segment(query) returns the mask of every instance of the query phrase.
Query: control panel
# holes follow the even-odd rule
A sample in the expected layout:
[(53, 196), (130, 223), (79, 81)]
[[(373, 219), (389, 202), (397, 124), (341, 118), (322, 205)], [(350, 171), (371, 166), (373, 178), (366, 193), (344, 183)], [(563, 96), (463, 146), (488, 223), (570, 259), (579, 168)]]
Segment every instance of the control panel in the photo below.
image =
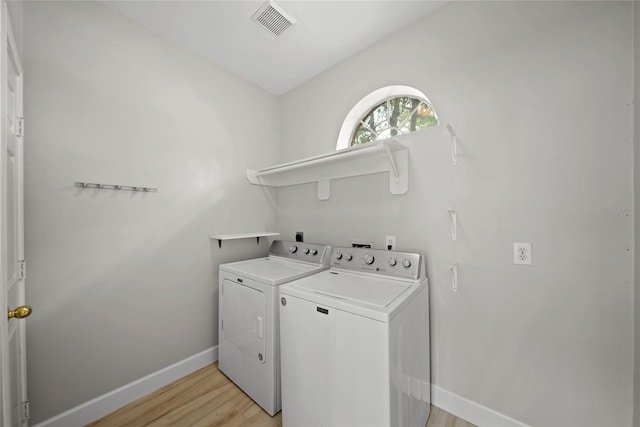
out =
[(271, 245), (269, 251), (269, 256), (275, 256), (322, 265), (329, 265), (331, 253), (331, 247), (327, 245), (323, 245), (303, 242), (288, 241), (280, 240), (274, 240)]
[(415, 280), (422, 280), (425, 276), (424, 257), (419, 253), (383, 250), (366, 248), (336, 247), (333, 251), (331, 258), (330, 266), (332, 267), (387, 276)]

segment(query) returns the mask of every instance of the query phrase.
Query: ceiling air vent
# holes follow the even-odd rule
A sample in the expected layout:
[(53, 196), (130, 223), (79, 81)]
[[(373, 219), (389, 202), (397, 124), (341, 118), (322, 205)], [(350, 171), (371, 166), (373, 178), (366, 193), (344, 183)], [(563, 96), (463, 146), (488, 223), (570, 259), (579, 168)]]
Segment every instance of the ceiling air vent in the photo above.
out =
[(252, 19), (272, 34), (279, 37), (283, 32), (295, 23), (295, 20), (271, 0), (268, 0), (253, 14)]

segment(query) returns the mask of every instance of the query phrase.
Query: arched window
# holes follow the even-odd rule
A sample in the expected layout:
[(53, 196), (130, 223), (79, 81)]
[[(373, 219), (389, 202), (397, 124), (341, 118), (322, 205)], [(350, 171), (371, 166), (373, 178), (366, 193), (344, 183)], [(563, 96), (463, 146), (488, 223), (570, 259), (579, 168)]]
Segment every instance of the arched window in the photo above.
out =
[(382, 88), (375, 91), (365, 97), (354, 106), (347, 116), (343, 124), (338, 138), (337, 149), (341, 149), (370, 142), (377, 140), (390, 138), (397, 135), (418, 131), (425, 128), (437, 126), (439, 122), (433, 106), (423, 93), (412, 87), (395, 85)]

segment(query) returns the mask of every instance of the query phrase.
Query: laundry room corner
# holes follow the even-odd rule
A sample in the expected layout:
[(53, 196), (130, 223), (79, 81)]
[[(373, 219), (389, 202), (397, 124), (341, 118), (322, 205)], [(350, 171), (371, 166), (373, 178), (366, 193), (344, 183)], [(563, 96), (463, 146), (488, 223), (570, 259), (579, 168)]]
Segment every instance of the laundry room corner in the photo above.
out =
[(313, 0), (96, 1), (2, 0), (0, 14), (2, 53), (0, 191), (0, 285), (8, 314), (0, 331), (0, 424), (15, 427), (77, 427), (85, 425), (192, 425), (407, 425), (640, 427), (640, 0), (551, 1)]

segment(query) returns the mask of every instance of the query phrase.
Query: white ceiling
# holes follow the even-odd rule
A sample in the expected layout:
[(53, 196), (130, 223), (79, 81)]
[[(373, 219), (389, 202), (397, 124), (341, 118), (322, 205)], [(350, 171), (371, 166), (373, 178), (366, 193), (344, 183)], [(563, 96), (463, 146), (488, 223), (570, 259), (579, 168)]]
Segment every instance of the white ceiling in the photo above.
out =
[(338, 1), (320, 0), (276, 1), (279, 6), (297, 21), (278, 38), (255, 23), (251, 17), (263, 2), (250, 0), (168, 1), (157, 0), (139, 1), (114, 1), (104, 0), (105, 4), (183, 47), (196, 52), (208, 59), (231, 70), (250, 81), (277, 95), (284, 93), (326, 69), (342, 61), (368, 46), (399, 30), (429, 13), (441, 5), (443, 1), (421, 0), (406, 1), (400, 0), (378, 0)]

